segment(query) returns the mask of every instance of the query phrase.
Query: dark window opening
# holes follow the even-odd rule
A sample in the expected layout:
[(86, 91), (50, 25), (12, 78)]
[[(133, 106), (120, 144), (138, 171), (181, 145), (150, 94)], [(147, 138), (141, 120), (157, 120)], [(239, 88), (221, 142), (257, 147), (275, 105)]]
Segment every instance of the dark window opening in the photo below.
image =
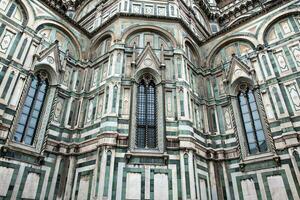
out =
[(154, 83), (153, 80), (148, 81), (142, 80), (139, 85), (138, 87), (137, 102), (137, 125), (136, 142), (136, 146), (139, 148), (148, 148), (152, 149), (157, 147), (157, 135), (156, 130), (157, 132), (156, 117), (156, 88)]
[(15, 141), (24, 143), (28, 145), (32, 145), (37, 131), (38, 124), (42, 110), (48, 87), (48, 83), (46, 78), (43, 76), (37, 75), (39, 76), (32, 76), (32, 78), (31, 83), (26, 96), (24, 104), (22, 108), (14, 138)]
[(262, 152), (266, 152), (268, 150), (266, 142), (266, 140), (261, 120), (254, 93), (252, 90), (248, 90), (244, 92), (240, 92), (239, 97), (239, 102), (242, 118), (244, 129), (246, 136), (248, 148), (250, 154), (254, 154)]

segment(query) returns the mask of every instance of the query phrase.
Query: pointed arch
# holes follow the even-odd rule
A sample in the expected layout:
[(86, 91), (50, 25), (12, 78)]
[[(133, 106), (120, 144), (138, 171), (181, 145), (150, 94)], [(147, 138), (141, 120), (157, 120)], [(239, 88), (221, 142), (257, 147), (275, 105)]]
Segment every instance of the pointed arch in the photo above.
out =
[(47, 79), (49, 85), (57, 85), (59, 82), (58, 77), (59, 79), (59, 75), (54, 71), (52, 67), (46, 64), (37, 64), (36, 66), (35, 64), (33, 71), (34, 69), (34, 73), (37, 73), (39, 71), (44, 71), (48, 74)]

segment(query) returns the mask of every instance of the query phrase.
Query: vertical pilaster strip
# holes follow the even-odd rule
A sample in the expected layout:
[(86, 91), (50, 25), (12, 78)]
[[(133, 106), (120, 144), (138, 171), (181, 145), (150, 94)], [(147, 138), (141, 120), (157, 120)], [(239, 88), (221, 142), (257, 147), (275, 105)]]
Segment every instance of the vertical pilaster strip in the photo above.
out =
[(216, 180), (215, 173), (214, 161), (210, 160), (209, 162), (208, 160), (209, 170), (209, 176), (210, 180), (211, 194), (212, 194), (211, 196), (212, 200), (218, 200), (218, 193)]
[(190, 175), (189, 180), (191, 181), (187, 184), (190, 186), (191, 199), (196, 199), (195, 182), (196, 181), (195, 178), (195, 172), (193, 156), (193, 151), (191, 150), (189, 150), (188, 159), (188, 163), (189, 177)]
[(93, 174), (94, 174), (93, 179), (92, 183), (93, 181), (91, 192), (92, 198), (96, 199), (97, 197), (97, 192), (96, 194), (97, 188), (96, 190), (98, 177), (99, 176), (98, 172), (99, 164), (99, 159), (100, 159), (99, 155), (101, 152), (99, 147), (98, 146), (97, 152), (97, 156), (95, 165)]
[(100, 172), (99, 177), (100, 175), (99, 181), (100, 179), (99, 183), (98, 196), (98, 198), (102, 199), (103, 197), (104, 192), (105, 176), (106, 164), (107, 156), (107, 152), (104, 148), (103, 151), (101, 159), (101, 165)]
[(108, 181), (109, 179), (108, 184), (108, 199), (112, 199), (112, 192), (114, 177), (114, 172), (115, 156), (115, 150), (113, 149), (111, 149), (111, 153), (110, 164), (109, 172), (108, 175), (109, 173)]
[(52, 120), (53, 122), (54, 114), (58, 98), (58, 90), (55, 88), (54, 96), (52, 104), (51, 109), (49, 116), (49, 118), (45, 133), (44, 138), (44, 139), (41, 149), (41, 154), (43, 154), (45, 150), (47, 145), (48, 133), (49, 128), (51, 123)]
[(52, 180), (50, 190), (48, 197), (49, 200), (52, 200), (54, 198), (54, 194), (57, 180), (57, 178), (60, 166), (61, 160), (62, 159), (61, 155), (58, 155), (56, 159), (56, 162), (53, 175), (52, 178)]
[(18, 193), (20, 189), (20, 185), (22, 180), (25, 168), (26, 167), (22, 164), (21, 163), (19, 170), (15, 184), (14, 188), (12, 193), (11, 200), (16, 200), (17, 198)]
[(231, 200), (231, 197), (229, 185), (228, 175), (227, 172), (226, 163), (227, 162), (223, 161), (222, 162), (223, 173), (224, 179), (226, 190), (226, 194), (227, 200)]
[(300, 186), (300, 173), (299, 168), (297, 164), (296, 157), (295, 159), (294, 153), (296, 153), (296, 155), (300, 153), (296, 150), (292, 148), (290, 148), (288, 149), (289, 155), (294, 169), (294, 173), (295, 172), (298, 183)]
[[(240, 146), (240, 143), (237, 129), (234, 112), (233, 107), (233, 99), (231, 99), (231, 103), (230, 106), (229, 106), (232, 118), (232, 122), (233, 128), (235, 135), (237, 147), (237, 151), (239, 152), (237, 152), (239, 156), (239, 159), (242, 160), (243, 158), (243, 153), (245, 156), (246, 152), (242, 152), (242, 150)], [(231, 98), (233, 98), (232, 96)]]
[(68, 173), (66, 185), (65, 195), (64, 196), (64, 200), (70, 200), (71, 198), (73, 182), (73, 180), (75, 172), (75, 157), (73, 156), (71, 156), (69, 157), (70, 161)]
[(186, 190), (186, 186), (185, 173), (184, 158), (184, 152), (182, 151), (180, 151), (180, 163), (181, 179), (181, 185), (182, 199), (185, 200), (187, 199)]

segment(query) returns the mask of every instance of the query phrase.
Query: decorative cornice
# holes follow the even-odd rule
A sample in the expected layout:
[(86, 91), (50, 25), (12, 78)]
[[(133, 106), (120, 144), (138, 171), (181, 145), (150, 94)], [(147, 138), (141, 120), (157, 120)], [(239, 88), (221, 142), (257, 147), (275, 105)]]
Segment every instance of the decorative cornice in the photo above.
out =
[[(237, 13), (244, 9), (248, 12), (257, 8), (258, 4), (262, 7), (259, 11), (255, 12), (248, 16), (244, 17), (240, 20), (235, 23), (224, 28), (215, 34), (208, 38), (204, 38), (204, 41), (199, 40), (199, 38), (191, 31), (189, 31), (189, 27), (180, 19), (175, 19), (178, 22), (184, 26), (189, 33), (193, 36), (198, 44), (200, 44), (208, 42), (212, 39), (224, 34), (245, 23), (254, 18), (260, 17), (268, 11), (275, 9), (287, 2), (293, 1), (291, 0), (271, 0), (273, 1), (265, 0), (243, 0), (239, 3), (233, 5), (229, 7), (225, 5), (225, 8), (219, 8), (210, 4), (206, 1), (195, 0), (195, 2), (205, 13), (211, 20), (215, 20), (222, 24), (229, 24), (230, 22), (224, 20), (234, 17), (235, 19)], [(85, 34), (89, 38), (91, 38), (110, 23), (116, 19), (120, 17), (143, 17), (143, 15), (130, 13), (118, 13), (92, 32), (88, 31), (84, 28), (77, 22), (68, 16), (68, 12), (73, 12), (87, 1), (85, 0), (39, 0), (49, 7), (79, 30)], [(156, 16), (152, 16), (150, 18), (170, 19), (168, 17)], [(106, 0), (102, 0), (102, 4), (108, 1)], [(201, 33), (207, 36), (207, 32)], [(149, 16), (146, 17), (149, 18)]]

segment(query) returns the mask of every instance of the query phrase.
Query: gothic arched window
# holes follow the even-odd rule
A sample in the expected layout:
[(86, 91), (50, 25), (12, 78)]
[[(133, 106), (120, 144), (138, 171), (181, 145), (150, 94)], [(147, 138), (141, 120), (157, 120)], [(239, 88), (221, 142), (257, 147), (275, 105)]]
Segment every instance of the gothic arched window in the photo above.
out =
[(151, 77), (147, 77), (141, 81), (138, 86), (137, 97), (137, 119), (136, 146), (139, 148), (147, 148), (152, 149), (157, 147), (157, 139), (156, 108), (156, 89), (155, 84)]
[(40, 73), (36, 76), (32, 76), (30, 86), (26, 95), (24, 104), (23, 105), (18, 122), (16, 131), (14, 135), (14, 141), (20, 142), (24, 143), (28, 145), (32, 145), (36, 134), (39, 120), (41, 114), (47, 91), (48, 87), (48, 82), (47, 77), (44, 73)]
[(242, 117), (243, 126), (246, 136), (246, 138), (249, 154), (254, 154), (258, 153), (265, 152), (268, 150), (266, 139), (262, 123), (257, 104), (255, 97), (254, 91), (250, 89), (249, 89), (245, 91), (241, 91), (238, 96), (239, 100), (239, 104)]

